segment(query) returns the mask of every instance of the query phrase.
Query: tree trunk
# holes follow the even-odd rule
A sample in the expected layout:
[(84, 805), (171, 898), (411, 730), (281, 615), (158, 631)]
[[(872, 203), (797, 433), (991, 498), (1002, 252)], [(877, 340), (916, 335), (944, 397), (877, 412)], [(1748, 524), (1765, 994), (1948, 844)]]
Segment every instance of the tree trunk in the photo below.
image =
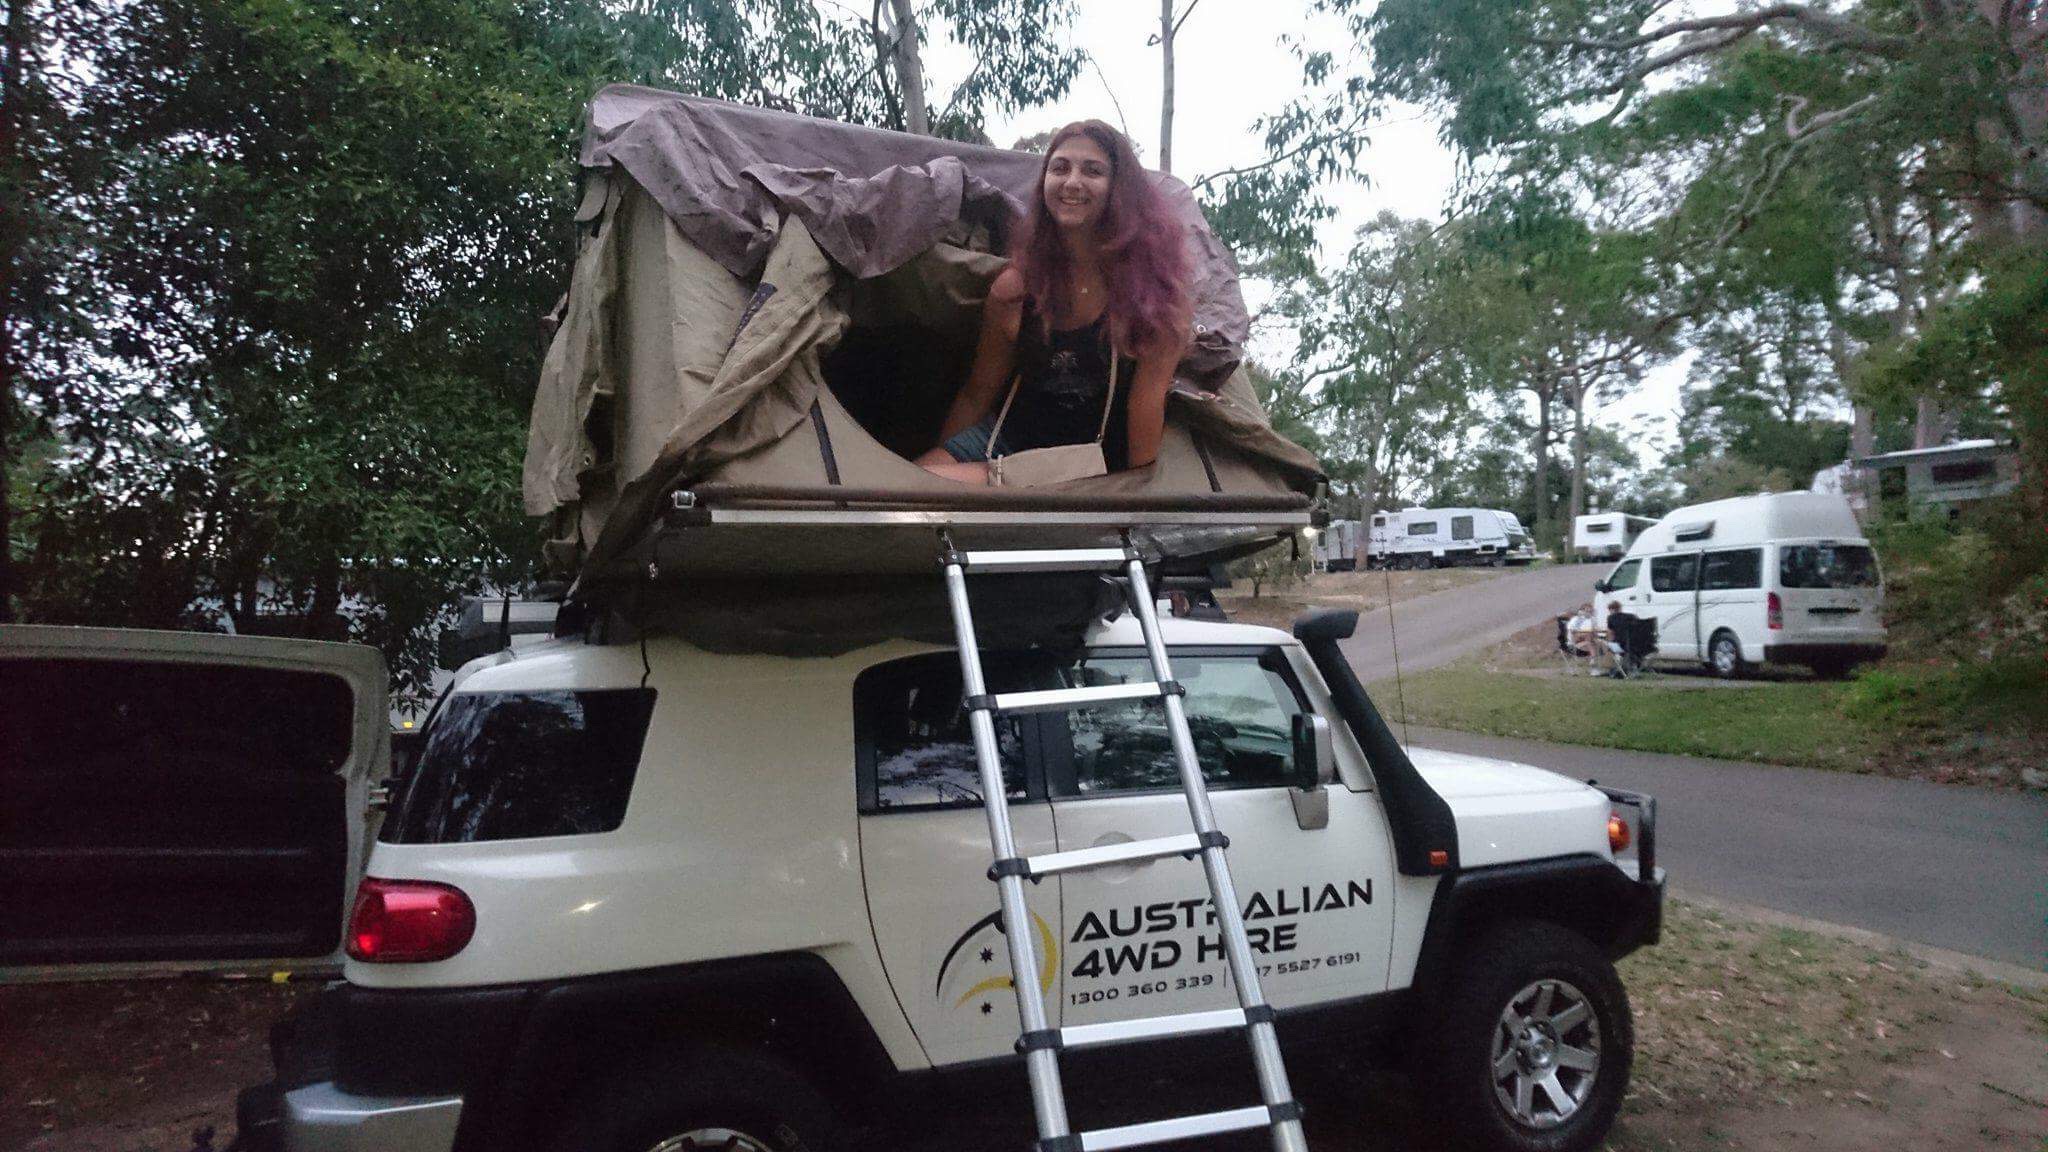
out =
[(346, 639), (346, 626), (340, 615), (342, 567), (338, 554), (322, 557), (316, 572), (312, 599), (308, 612), (305, 634), (309, 639)]
[(21, 216), (26, 197), (26, 166), (22, 163), (24, 118), (21, 108), (25, 87), (21, 72), (29, 61), (31, 29), (27, 0), (10, 2), (4, 33), (4, 62), (0, 62), (0, 188), (6, 188), (10, 205), (0, 223), (0, 623), (12, 623), (15, 582), (11, 546), (10, 449), (18, 372), (11, 324), (19, 314), (16, 298), (16, 271), (25, 237)]
[(925, 99), (924, 82), (919, 44), (919, 31), (912, 0), (891, 0), (895, 27), (894, 31), (893, 60), (902, 94), (906, 130), (915, 134), (930, 135), (930, 127)]
[(1549, 406), (1550, 390), (1548, 385), (1535, 389), (1538, 402), (1539, 412), (1533, 450), (1534, 468), (1532, 487), (1535, 520), (1532, 528), (1540, 538), (1549, 538), (1545, 530), (1552, 520), (1552, 511), (1548, 490), (1547, 475), (1551, 432)]
[(1588, 437), (1585, 415), (1586, 386), (1575, 373), (1570, 389), (1573, 413), (1572, 472), (1568, 507), (1569, 519), (1574, 523), (1585, 510), (1586, 469), (1588, 452)]
[(1158, 171), (1172, 173), (1173, 124), (1175, 109), (1175, 0), (1161, 0), (1161, 38), (1163, 75)]

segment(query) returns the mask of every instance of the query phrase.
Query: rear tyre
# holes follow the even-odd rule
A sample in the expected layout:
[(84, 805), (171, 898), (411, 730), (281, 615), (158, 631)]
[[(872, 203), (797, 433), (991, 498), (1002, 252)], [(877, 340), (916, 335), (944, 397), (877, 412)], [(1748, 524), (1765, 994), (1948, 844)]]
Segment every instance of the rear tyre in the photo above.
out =
[(1742, 656), (1739, 642), (1732, 632), (1723, 631), (1715, 634), (1710, 642), (1708, 664), (1713, 673), (1721, 679), (1738, 679), (1746, 673), (1748, 667)]
[(571, 1102), (554, 1144), (555, 1152), (826, 1152), (837, 1148), (837, 1127), (830, 1104), (793, 1068), (777, 1059), (751, 1052), (709, 1049), (632, 1066), (586, 1085)]
[(1496, 1152), (1583, 1152), (1601, 1144), (1619, 1108), (1632, 1065), (1633, 1033), (1627, 996), (1608, 958), (1586, 938), (1545, 921), (1505, 923), (1476, 940), (1446, 979), (1418, 1047), (1417, 1082), (1436, 1119), (1460, 1147)]

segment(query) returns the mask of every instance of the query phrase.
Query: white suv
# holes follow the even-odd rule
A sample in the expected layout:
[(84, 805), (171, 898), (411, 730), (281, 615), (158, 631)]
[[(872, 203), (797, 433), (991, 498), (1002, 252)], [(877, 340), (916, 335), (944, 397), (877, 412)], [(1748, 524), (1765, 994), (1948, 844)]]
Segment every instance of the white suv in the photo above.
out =
[[(715, 654), (662, 638), (611, 645), (564, 638), (475, 662), (438, 706), (351, 893), (344, 978), (273, 1037), (278, 1079), (243, 1094), (240, 1149), (829, 1149), (844, 1146), (908, 1087), (1000, 1069), (1020, 1085), (1017, 1015), (988, 872), (990, 852), (954, 653), (902, 640), (823, 658)], [(1663, 893), (1650, 801), (1519, 765), (1398, 746), (1338, 652), (1353, 615), (1323, 612), (1286, 632), (1170, 618), (1162, 624), (1283, 1046), (1292, 1062), (1389, 1038), (1430, 1087), (1422, 1096), (1467, 1145), (1549, 1151), (1596, 1147), (1618, 1108), (1633, 1057), (1629, 1008), (1612, 960), (1658, 937)], [(1050, 1027), (1234, 1005), (1199, 867), (1173, 859), (1049, 878), (1029, 889)], [(998, 720), (1018, 852), (1038, 854), (1185, 833), (1187, 816), (1161, 714), (1136, 702)], [(1151, 678), (1129, 617), (1093, 628), (1074, 652), (984, 652), (991, 692)], [(0, 629), (0, 667), (46, 678), (53, 661), (103, 659), (78, 643), (52, 650), (42, 629)], [(1135, 1045), (1146, 1070), (1243, 1055), (1231, 1038)], [(353, 818), (381, 744), (318, 758)], [(1324, 716), (1337, 736), (1318, 754), (1290, 738), (1299, 715)], [(351, 866), (357, 844), (306, 822), (334, 866)], [(335, 646), (297, 644), (305, 673)], [(381, 690), (355, 669), (356, 697)]]

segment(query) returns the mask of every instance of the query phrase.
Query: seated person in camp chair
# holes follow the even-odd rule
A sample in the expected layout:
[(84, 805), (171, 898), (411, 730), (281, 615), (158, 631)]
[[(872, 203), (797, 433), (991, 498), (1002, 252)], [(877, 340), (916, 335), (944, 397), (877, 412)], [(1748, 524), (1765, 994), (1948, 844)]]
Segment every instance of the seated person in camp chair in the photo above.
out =
[(1571, 617), (1556, 616), (1558, 628), (1558, 649), (1568, 665), (1584, 659), (1590, 674), (1592, 660), (1598, 650), (1597, 632), (1591, 604), (1582, 604)]
[(1157, 457), (1163, 433), (1166, 396), (1190, 331), (1191, 313), (1181, 227), (1143, 171), (1127, 138), (1098, 120), (1069, 124), (1052, 137), (1036, 195), (1017, 236), (1013, 263), (991, 285), (971, 376), (948, 410), (938, 445), (916, 461), (936, 474), (978, 485), (1051, 483), (1149, 465)]
[(1623, 611), (1619, 601), (1610, 601), (1606, 621), (1606, 636), (1605, 645), (1611, 656), (1612, 667), (1607, 675), (1618, 678), (1634, 676), (1644, 669), (1654, 648), (1651, 632), (1650, 622)]

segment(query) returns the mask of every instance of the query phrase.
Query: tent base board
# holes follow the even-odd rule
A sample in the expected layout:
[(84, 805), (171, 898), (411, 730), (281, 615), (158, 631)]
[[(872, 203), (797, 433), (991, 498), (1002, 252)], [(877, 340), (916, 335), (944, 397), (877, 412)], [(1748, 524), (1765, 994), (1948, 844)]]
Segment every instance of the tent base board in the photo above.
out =
[(694, 509), (668, 514), (648, 536), (599, 573), (586, 573), (571, 598), (594, 593), (601, 584), (680, 583), (706, 579), (884, 575), (928, 575), (937, 573), (946, 538), (963, 550), (1115, 548), (1127, 534), (1141, 556), (1174, 572), (1192, 572), (1296, 539), (1313, 523), (1308, 511), (1251, 513), (1131, 513), (831, 510), (815, 508)]

